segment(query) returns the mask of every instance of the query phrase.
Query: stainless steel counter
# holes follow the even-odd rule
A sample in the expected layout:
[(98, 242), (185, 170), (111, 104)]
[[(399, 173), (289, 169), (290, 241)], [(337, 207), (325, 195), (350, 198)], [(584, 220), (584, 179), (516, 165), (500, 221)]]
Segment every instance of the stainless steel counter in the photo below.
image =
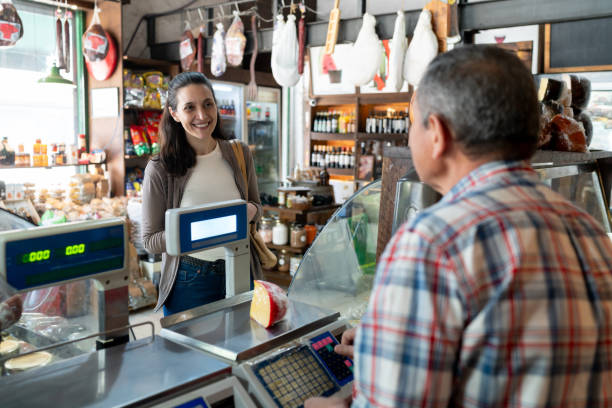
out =
[(52, 405), (58, 407), (122, 407), (147, 405), (158, 398), (187, 390), (193, 387), (203, 385), (210, 381), (230, 374), (230, 367), (216, 359), (157, 336), (152, 340), (148, 338), (108, 349), (79, 356), (37, 369), (0, 378), (0, 407), (39, 407)]
[(218, 310), (210, 309), (213, 304), (207, 305), (205, 314), (195, 317), (189, 315), (189, 320), (180, 321), (162, 329), (160, 335), (173, 340), (210, 353), (233, 362), (247, 359), (297, 338), (338, 319), (341, 314), (297, 301), (289, 299), (288, 311), (285, 318), (271, 327), (266, 329), (250, 319), (249, 312), (252, 297), (244, 295), (218, 302), (221, 306)]

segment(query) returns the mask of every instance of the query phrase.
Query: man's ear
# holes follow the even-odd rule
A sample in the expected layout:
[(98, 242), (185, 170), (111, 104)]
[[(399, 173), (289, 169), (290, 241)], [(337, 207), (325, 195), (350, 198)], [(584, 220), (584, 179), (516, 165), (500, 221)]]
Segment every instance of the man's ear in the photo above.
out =
[(443, 119), (433, 113), (428, 119), (428, 131), (430, 134), (432, 146), (432, 159), (439, 159), (444, 153), (448, 151), (452, 143), (452, 135), (449, 129)]

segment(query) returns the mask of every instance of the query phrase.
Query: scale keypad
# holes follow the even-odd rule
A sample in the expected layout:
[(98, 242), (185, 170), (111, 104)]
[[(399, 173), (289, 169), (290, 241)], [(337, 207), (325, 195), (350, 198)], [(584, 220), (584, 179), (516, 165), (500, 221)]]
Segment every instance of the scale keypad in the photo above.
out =
[(307, 398), (317, 396), (327, 396), (331, 395), (339, 390), (328, 374), (314, 356), (306, 345), (289, 350), (275, 357), (257, 364), (253, 366), (253, 371), (277, 405), (282, 408), (301, 407)]
[(353, 363), (350, 359), (335, 352), (334, 347), (338, 342), (334, 336), (330, 332), (326, 332), (310, 340), (311, 347), (317, 356), (335, 380), (338, 385), (343, 386), (353, 380), (353, 372), (354, 368)]

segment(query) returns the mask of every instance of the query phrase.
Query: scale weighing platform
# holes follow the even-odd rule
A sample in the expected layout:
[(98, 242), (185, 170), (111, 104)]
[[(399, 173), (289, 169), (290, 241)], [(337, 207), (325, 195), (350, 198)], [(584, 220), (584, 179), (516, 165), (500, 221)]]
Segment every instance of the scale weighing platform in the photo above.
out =
[[(126, 261), (127, 247), (127, 230), (124, 220), (115, 218), (4, 232), (0, 233), (0, 277), (6, 280), (18, 293), (90, 278), (95, 280), (95, 286), (99, 293), (99, 333), (74, 340), (63, 341), (33, 351), (49, 353), (52, 357), (48, 365), (0, 377), (0, 404), (4, 407), (33, 407), (46, 406), (51, 402), (59, 406), (118, 407), (139, 406), (198, 407), (214, 406), (218, 401), (227, 402), (231, 398), (235, 406), (253, 408), (255, 405), (235, 377), (231, 377), (231, 366), (221, 360), (155, 335), (127, 343), (128, 319), (128, 301)], [(98, 338), (101, 344), (98, 350), (63, 359), (54, 354), (54, 349), (93, 337)], [(0, 356), (0, 367), (10, 358)], [(245, 203), (241, 211), (247, 212)]]

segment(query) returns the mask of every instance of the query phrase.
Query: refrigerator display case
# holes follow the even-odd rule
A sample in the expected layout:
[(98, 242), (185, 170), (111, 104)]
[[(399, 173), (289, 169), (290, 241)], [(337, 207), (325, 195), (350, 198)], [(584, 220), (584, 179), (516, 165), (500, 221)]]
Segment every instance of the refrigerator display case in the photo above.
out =
[(256, 174), (260, 193), (275, 195), (279, 182), (281, 150), (280, 117), (280, 89), (259, 86), (257, 98), (253, 100), (246, 100), (246, 87), (242, 84), (218, 81), (212, 81), (220, 113), (220, 123), (224, 134), (240, 139), (249, 146), (253, 155)]
[(280, 90), (274, 88), (258, 87), (258, 94), (256, 100), (246, 100), (247, 133), (245, 141), (249, 146), (253, 153), (259, 189), (260, 193), (276, 195), (276, 190), (279, 184), (281, 148), (280, 138)]
[(234, 137), (239, 139), (244, 140), (245, 126), (245, 118), (244, 114), (245, 110), (244, 85), (226, 82), (216, 81), (211, 81), (212, 83), (220, 114), (220, 122), (222, 131), (225, 135)]

